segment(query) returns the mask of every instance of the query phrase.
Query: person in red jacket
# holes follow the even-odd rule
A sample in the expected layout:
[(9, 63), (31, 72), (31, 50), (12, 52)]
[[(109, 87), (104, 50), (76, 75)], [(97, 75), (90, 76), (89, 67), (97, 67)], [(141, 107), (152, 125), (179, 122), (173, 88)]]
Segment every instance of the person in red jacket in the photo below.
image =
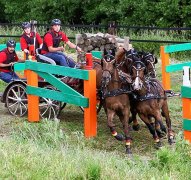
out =
[(67, 57), (63, 52), (64, 51), (64, 47), (62, 46), (60, 46), (60, 42), (62, 41), (66, 43), (69, 47), (75, 49), (80, 52), (82, 51), (81, 48), (76, 45), (69, 40), (67, 36), (64, 32), (60, 30), (61, 26), (61, 21), (58, 19), (53, 19), (51, 22), (51, 28), (44, 36), (42, 49), (40, 53), (54, 60), (58, 66), (59, 65), (69, 67), (75, 67), (76, 64), (72, 59), (68, 58)]
[(1, 51), (0, 52), (0, 79), (7, 83), (8, 83), (14, 80), (15, 79), (19, 79), (19, 78), (13, 70), (13, 66), (15, 62), (21, 62), (18, 57), (15, 51), (16, 42), (14, 40), (10, 40), (8, 41), (7, 42), (7, 48), (6, 48)]
[[(34, 45), (35, 43), (35, 50), (40, 47), (41, 49), (43, 41), (38, 32), (32, 32), (31, 29), (31, 23), (29, 22), (23, 22), (22, 24), (22, 28), (24, 32), (21, 36), (20, 38), (20, 42), (22, 51), (23, 51), (27, 54), (29, 54), (29, 47), (30, 45)], [(34, 52), (31, 54), (29, 55), (33, 55), (36, 53)]]

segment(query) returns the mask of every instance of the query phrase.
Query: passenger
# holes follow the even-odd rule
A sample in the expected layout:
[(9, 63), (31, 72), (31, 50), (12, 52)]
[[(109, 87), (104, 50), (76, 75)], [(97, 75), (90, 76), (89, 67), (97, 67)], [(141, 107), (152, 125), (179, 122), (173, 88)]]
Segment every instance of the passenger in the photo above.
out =
[(32, 32), (31, 29), (31, 23), (29, 22), (23, 22), (22, 24), (22, 28), (24, 32), (21, 36), (20, 41), (22, 52), (23, 50), (26, 54), (30, 55), (34, 55), (35, 53), (36, 52), (31, 52), (33, 53), (29, 54), (29, 47), (30, 45), (34, 46), (34, 41), (35, 43), (35, 47), (34, 51), (38, 48), (40, 47), (41, 49), (43, 41), (38, 32)]
[(60, 46), (60, 42), (62, 41), (66, 43), (69, 47), (75, 49), (79, 52), (82, 52), (81, 48), (76, 45), (69, 40), (67, 36), (64, 32), (60, 30), (61, 26), (61, 21), (58, 19), (53, 19), (51, 22), (51, 29), (44, 35), (43, 46), (41, 52), (41, 54), (54, 60), (58, 66), (59, 65), (69, 67), (75, 67), (76, 63), (72, 59), (67, 57), (63, 52), (64, 51), (64, 47), (62, 46)]
[(6, 48), (1, 51), (0, 52), (0, 79), (7, 83), (8, 83), (14, 80), (15, 79), (19, 79), (19, 78), (15, 72), (13, 70), (13, 66), (15, 62), (23, 62), (23, 60), (19, 60), (19, 59), (15, 51), (16, 43), (14, 40), (11, 40), (7, 41), (7, 48)]

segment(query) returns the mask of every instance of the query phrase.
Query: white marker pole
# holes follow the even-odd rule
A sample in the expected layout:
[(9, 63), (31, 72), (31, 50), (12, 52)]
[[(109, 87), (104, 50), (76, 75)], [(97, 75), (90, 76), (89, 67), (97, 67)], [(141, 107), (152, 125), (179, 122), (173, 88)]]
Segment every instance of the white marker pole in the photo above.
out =
[(188, 66), (184, 66), (183, 69), (183, 86), (191, 86), (190, 77), (190, 67)]

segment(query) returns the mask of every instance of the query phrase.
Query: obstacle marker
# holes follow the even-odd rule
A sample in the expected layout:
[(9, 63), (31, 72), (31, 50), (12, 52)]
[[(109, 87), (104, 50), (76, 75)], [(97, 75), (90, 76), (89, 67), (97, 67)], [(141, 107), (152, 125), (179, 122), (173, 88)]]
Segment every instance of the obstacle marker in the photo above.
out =
[(184, 138), (190, 142), (191, 144), (191, 91), (190, 74), (190, 68), (187, 66), (183, 67), (184, 71), (183, 72), (183, 86), (181, 87), (182, 103), (183, 119)]
[(171, 89), (170, 74), (172, 72), (181, 71), (183, 70), (183, 66), (187, 66), (191, 67), (191, 62), (188, 62), (176, 64), (170, 65), (170, 53), (178, 52), (182, 51), (186, 51), (191, 50), (191, 43), (182, 43), (184, 44), (171, 45), (165, 46), (161, 46), (160, 49), (161, 58), (162, 68), (162, 83), (165, 90), (169, 90)]

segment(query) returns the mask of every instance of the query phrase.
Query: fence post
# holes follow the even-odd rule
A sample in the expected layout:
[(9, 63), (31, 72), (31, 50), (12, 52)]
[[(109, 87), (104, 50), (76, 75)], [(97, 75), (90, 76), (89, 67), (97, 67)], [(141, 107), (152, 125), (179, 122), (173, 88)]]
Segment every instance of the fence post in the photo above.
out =
[[(28, 99), (28, 121), (31, 122), (39, 122), (39, 96), (31, 95), (29, 94), (27, 95)], [(27, 85), (30, 86), (38, 87), (38, 75), (34, 72), (30, 70), (24, 70), (26, 71), (27, 79)]]
[(169, 55), (167, 52), (166, 54), (164, 50), (165, 46), (161, 46), (160, 49), (161, 58), (162, 70), (162, 81), (163, 87), (166, 91), (167, 90), (171, 89), (170, 77), (170, 73), (167, 73), (166, 70), (166, 66), (170, 64)]
[[(182, 104), (183, 120), (183, 127), (187, 125), (185, 125), (186, 122), (190, 122), (189, 125), (191, 125), (191, 99), (187, 98), (182, 98)], [(191, 131), (185, 130), (184, 128), (184, 137), (185, 139), (190, 141), (191, 144)]]
[[(96, 99), (96, 71), (94, 70), (89, 70), (89, 80), (84, 80), (84, 96), (88, 98), (89, 100), (89, 106), (88, 108), (84, 108), (84, 125), (85, 137), (91, 137), (96, 136), (97, 132), (97, 124)], [(92, 55), (91, 53), (87, 53), (86, 56), (86, 60), (88, 63), (88, 69), (92, 69)]]

